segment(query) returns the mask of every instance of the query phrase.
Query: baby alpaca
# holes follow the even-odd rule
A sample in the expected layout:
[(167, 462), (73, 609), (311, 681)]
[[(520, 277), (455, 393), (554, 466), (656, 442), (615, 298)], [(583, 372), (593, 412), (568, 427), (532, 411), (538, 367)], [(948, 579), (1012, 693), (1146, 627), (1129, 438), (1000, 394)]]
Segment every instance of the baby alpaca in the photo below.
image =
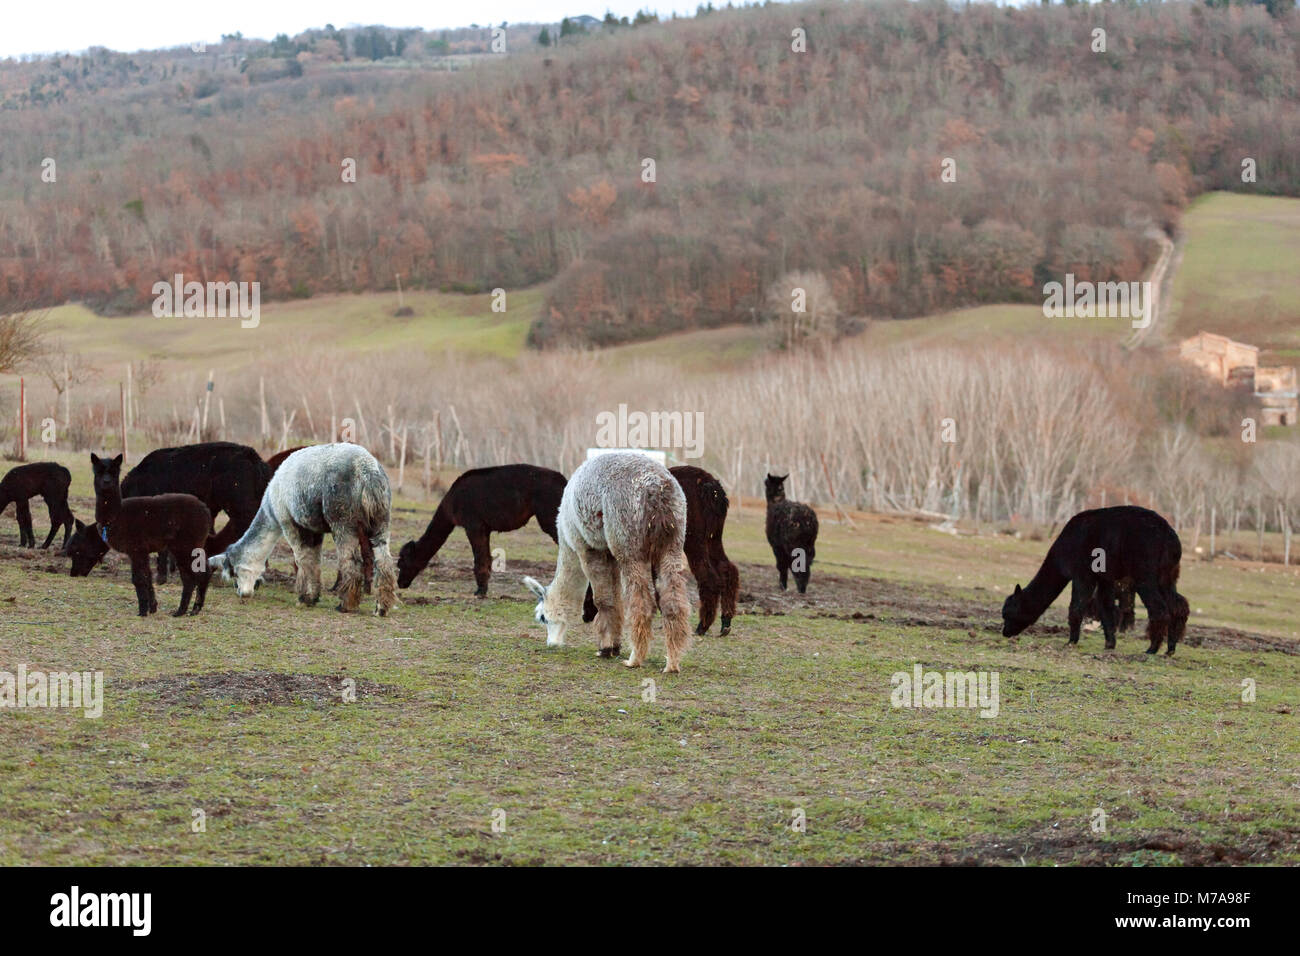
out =
[(768, 473), (764, 482), (767, 502), (766, 535), (774, 554), (779, 574), (780, 586), (784, 591), (787, 587), (787, 573), (792, 570), (799, 593), (805, 593), (809, 582), (811, 565), (815, 555), (815, 544), (819, 526), (816, 514), (808, 505), (787, 500), (784, 491), (784, 483), (790, 475), (776, 477)]

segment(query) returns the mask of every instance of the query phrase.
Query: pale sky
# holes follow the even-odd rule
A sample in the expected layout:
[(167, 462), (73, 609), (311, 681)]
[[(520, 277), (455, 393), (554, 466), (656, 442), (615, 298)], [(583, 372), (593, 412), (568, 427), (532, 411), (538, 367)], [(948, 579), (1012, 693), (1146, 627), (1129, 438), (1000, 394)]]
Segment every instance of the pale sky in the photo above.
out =
[(467, 3), (444, 0), (225, 0), (12, 0), (5, 3), (0, 26), (0, 58), (27, 53), (80, 52), (93, 45), (126, 52), (218, 41), (223, 33), (242, 32), (246, 38), (270, 39), (278, 33), (295, 34), (312, 27), (380, 24), (391, 27), (421, 27), (426, 29), (519, 22), (557, 22), (565, 16), (588, 14), (602, 19), (607, 9), (619, 16), (633, 16), (639, 8), (648, 8), (666, 19), (673, 12), (694, 14), (698, 0), (473, 0)]

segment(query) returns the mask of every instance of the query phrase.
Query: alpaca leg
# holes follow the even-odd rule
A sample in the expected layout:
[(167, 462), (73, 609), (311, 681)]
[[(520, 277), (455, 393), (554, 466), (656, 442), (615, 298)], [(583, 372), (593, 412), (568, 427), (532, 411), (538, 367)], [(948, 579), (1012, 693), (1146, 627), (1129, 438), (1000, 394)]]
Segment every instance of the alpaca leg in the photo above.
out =
[(1081, 578), (1072, 581), (1071, 598), (1068, 612), (1069, 634), (1069, 643), (1073, 645), (1078, 643), (1080, 636), (1082, 623), (1089, 609), (1090, 603), (1095, 593), (1095, 586)]
[(33, 521), (28, 500), (20, 497), (15, 504), (16, 518), (19, 526), (20, 534), (20, 547), (29, 548), (35, 548), (35, 540), (33, 526)]
[(166, 551), (158, 552), (157, 563), (157, 575), (156, 580), (158, 584), (165, 584), (168, 576), (168, 555)]
[[(375, 614), (382, 617), (397, 603), (397, 571), (395, 561), (390, 552), (389, 530), (385, 528), (382, 532), (363, 539), (363, 563), (364, 561), (364, 546), (368, 544), (370, 550), (375, 583), (376, 605)], [(367, 593), (371, 589), (367, 585)]]
[(211, 569), (209, 568), (197, 573), (196, 580), (197, 589), (194, 603), (190, 610), (191, 616), (196, 615), (202, 610), (205, 602), (207, 590), (211, 579), (212, 573)]
[(1101, 624), (1105, 638), (1105, 648), (1112, 651), (1116, 645), (1116, 633), (1119, 622), (1119, 614), (1116, 602), (1114, 584), (1103, 580), (1097, 582), (1096, 593), (1099, 620)]
[(632, 653), (625, 663), (629, 667), (640, 667), (647, 657), (651, 636), (651, 622), (654, 606), (650, 565), (644, 561), (630, 561), (622, 566), (625, 612), (631, 624)]
[(778, 571), (781, 590), (786, 590), (788, 586), (788, 574), (790, 563), (789, 558), (784, 549), (773, 545), (773, 551)]
[[(699, 635), (707, 634), (714, 621), (723, 584), (723, 580), (710, 556), (706, 553), (700, 555), (690, 563), (691, 572), (696, 579), (700, 597), (699, 620), (695, 633)], [(660, 609), (662, 613), (662, 595), (660, 595)]]
[(293, 551), (297, 570), (295, 582), (295, 589), (300, 603), (309, 606), (315, 605), (319, 599), (321, 589), (320, 572), (320, 552), (323, 539), (323, 535), (297, 525), (290, 521), (286, 521), (281, 524), (282, 533)]
[(359, 524), (358, 529), (359, 542), (363, 568), (364, 593), (369, 596), (372, 592), (375, 569), (375, 553), (368, 534), (363, 526)]
[(660, 565), (658, 584), (660, 599), (660, 609), (664, 618), (667, 649), (666, 673), (679, 673), (682, 656), (689, 647), (691, 639), (689, 622), (691, 610), (687, 585), (685, 559), (680, 555), (671, 555), (664, 558)]
[(1132, 629), (1135, 623), (1135, 590), (1131, 585), (1117, 591), (1117, 604), (1120, 616), (1119, 632), (1126, 632)]
[(621, 648), (622, 608), (618, 593), (618, 566), (612, 556), (606, 552), (587, 550), (581, 554), (581, 564), (590, 584), (589, 588), (597, 610), (598, 656), (604, 658), (618, 658)]
[(188, 556), (182, 552), (172, 553), (177, 565), (178, 574), (182, 583), (182, 595), (178, 609), (171, 616), (180, 617), (186, 614), (197, 583), (197, 576), (188, 563)]
[(721, 560), (721, 575), (723, 579), (723, 587), (721, 599), (721, 623), (720, 636), (726, 636), (730, 633), (731, 623), (736, 611), (739, 589), (739, 578), (737, 566), (724, 556)]
[(334, 535), (338, 562), (339, 596), (338, 610), (344, 613), (354, 611), (359, 607), (362, 590), (362, 562), (358, 540), (352, 528), (335, 528)]
[(1172, 588), (1168, 589), (1171, 614), (1167, 643), (1166, 656), (1172, 656), (1178, 643), (1182, 639), (1190, 613), (1190, 608), (1186, 599)]
[(490, 533), (487, 528), (479, 526), (472, 529), (467, 527), (466, 534), (472, 549), (474, 562), (474, 574), (476, 582), (476, 596), (481, 598), (487, 596), (491, 570)]
[(53, 501), (47, 498), (46, 501), (47, 510), (50, 521), (50, 529), (47, 537), (41, 547), (43, 549), (48, 549), (57, 532), (62, 521), (62, 512), (60, 507)]
[(152, 581), (148, 564), (148, 554), (132, 553), (130, 557), (131, 567), (131, 577), (136, 593), (138, 605), (138, 616), (146, 617), (151, 613), (152, 587)]
[(807, 588), (810, 580), (811, 566), (815, 555), (815, 550), (812, 544), (808, 544), (805, 552), (802, 556), (802, 564), (803, 570), (794, 572), (797, 588), (800, 594), (806, 593)]
[(1147, 610), (1149, 647), (1145, 653), (1156, 654), (1169, 632), (1170, 620), (1170, 611), (1161, 588), (1154, 584), (1139, 584), (1135, 587)]

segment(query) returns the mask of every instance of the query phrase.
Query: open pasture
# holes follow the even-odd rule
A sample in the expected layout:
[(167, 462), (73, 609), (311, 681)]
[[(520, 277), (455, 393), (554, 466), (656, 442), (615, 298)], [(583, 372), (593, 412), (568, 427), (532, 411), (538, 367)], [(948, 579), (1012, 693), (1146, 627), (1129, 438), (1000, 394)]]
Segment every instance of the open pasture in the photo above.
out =
[[(1180, 587), (1194, 610), (1186, 639), (1174, 659), (1144, 655), (1143, 620), (1107, 654), (1097, 630), (1067, 648), (1063, 595), (1040, 623), (1015, 640), (1001, 637), (998, 610), (1008, 588), (1031, 577), (1049, 542), (941, 534), (912, 519), (855, 516), (852, 530), (825, 513), (808, 595), (778, 590), (757, 502), (745, 501), (727, 521), (726, 546), (741, 570), (741, 601), (731, 637), (699, 637), (678, 675), (663, 675), (662, 626), (657, 618), (649, 666), (636, 672), (597, 657), (593, 628), (572, 629), (566, 649), (546, 649), (522, 575), (550, 578), (556, 546), (535, 527), (492, 539), (504, 562), (484, 600), (474, 598), (471, 553), (459, 529), (387, 619), (335, 613), (331, 595), (309, 610), (295, 605), (282, 545), (257, 596), (242, 604), (231, 587), (214, 585), (200, 618), (135, 617), (127, 561), (115, 553), (87, 579), (73, 581), (57, 552), (20, 550), (11, 511), (0, 518), (0, 669), (103, 670), (103, 717), (65, 710), (5, 710), (0, 719), (0, 863), (721, 863), (988, 862), (1005, 864), (1300, 862), (1300, 802), (1298, 569), (1185, 556)], [(971, 709), (892, 708), (890, 676), (924, 670), (997, 672), (1001, 697), (995, 718)], [(396, 498), (394, 545), (419, 535), (434, 505)], [(90, 513), (89, 468), (70, 459), (76, 515)], [(175, 600), (176, 579), (159, 589), (160, 606)], [(1242, 702), (1242, 680), (1255, 681), (1256, 701)], [(1097, 808), (1105, 812), (1105, 832), (1092, 831)], [(343, 699), (346, 678), (355, 681), (355, 702)]]

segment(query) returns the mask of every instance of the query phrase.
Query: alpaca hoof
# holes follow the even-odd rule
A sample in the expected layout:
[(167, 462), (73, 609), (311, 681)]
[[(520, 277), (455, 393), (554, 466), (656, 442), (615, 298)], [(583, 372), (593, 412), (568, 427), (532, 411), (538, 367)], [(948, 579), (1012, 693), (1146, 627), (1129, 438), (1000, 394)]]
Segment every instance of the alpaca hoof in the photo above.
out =
[(1103, 646), (1107, 650), (1115, 650), (1116, 647), (1115, 642), (1108, 642)]
[(703, 636), (708, 633), (708, 629), (704, 627), (702, 621), (697, 627), (694, 632), (696, 636)]
[(624, 662), (624, 666), (631, 668), (636, 668), (641, 666), (641, 663), (630, 658)]
[(680, 673), (680, 665), (673, 665), (669, 664), (664, 667), (663, 673)]
[(597, 653), (597, 657), (606, 659), (611, 658), (617, 658), (620, 653), (620, 646), (614, 645), (616, 646), (600, 648)]
[(1149, 655), (1155, 655), (1158, 651), (1158, 647), (1149, 647), (1145, 653)]
[(1174, 654), (1174, 648), (1169, 648), (1166, 652), (1165, 657), (1172, 657)]
[(724, 624), (720, 631), (720, 636), (724, 637), (729, 636), (730, 632), (730, 624)]
[(483, 598), (487, 597), (487, 588), (479, 588), (474, 592), (474, 596), (478, 598)]
[(171, 613), (171, 617), (176, 618), (186, 616), (188, 612), (185, 610), (179, 609), (176, 611)]

